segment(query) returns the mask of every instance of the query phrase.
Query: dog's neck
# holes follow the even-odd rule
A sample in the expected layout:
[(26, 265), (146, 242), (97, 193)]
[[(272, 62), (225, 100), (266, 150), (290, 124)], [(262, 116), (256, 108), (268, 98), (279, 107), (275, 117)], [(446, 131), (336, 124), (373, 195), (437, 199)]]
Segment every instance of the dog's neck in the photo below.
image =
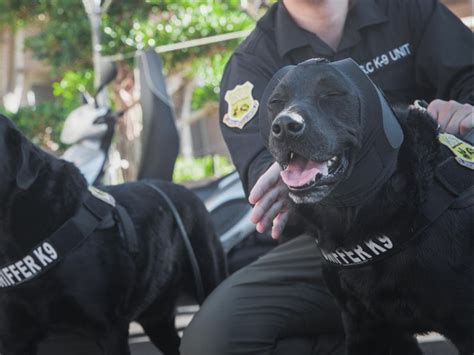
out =
[(87, 184), (75, 167), (71, 164), (60, 160), (51, 160), (43, 169), (37, 179), (29, 189), (25, 191), (15, 188), (9, 195), (5, 206), (9, 206), (8, 210), (2, 211), (4, 217), (0, 221), (0, 229), (2, 238), (0, 240), (0, 265), (4, 263), (6, 259), (20, 257), (51, 234), (76, 213), (82, 201), (83, 195), (87, 189)]
[(309, 222), (310, 233), (316, 237), (321, 248), (326, 251), (333, 251), (338, 248), (346, 248), (351, 247), (361, 242), (378, 236), (385, 235), (395, 239), (410, 227), (425, 196), (426, 190), (433, 178), (435, 159), (438, 153), (436, 138), (436, 125), (428, 115), (413, 111), (408, 114), (403, 114), (399, 116), (408, 118), (401, 123), (405, 136), (405, 140), (400, 150), (397, 168), (392, 176), (386, 181), (375, 195), (360, 206), (352, 207), (339, 207), (316, 205), (299, 207), (301, 214), (306, 217)]

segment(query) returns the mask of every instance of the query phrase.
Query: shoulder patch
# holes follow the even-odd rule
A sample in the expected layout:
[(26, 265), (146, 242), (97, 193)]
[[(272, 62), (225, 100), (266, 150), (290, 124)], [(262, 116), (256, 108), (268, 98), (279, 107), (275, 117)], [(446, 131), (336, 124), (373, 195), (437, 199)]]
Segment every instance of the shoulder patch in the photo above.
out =
[(453, 135), (445, 133), (441, 133), (438, 137), (439, 141), (450, 149), (455, 156), (456, 161), (461, 165), (474, 170), (474, 147)]
[(252, 92), (254, 85), (247, 80), (244, 84), (238, 85), (233, 89), (226, 92), (224, 99), (228, 104), (228, 110), (223, 119), (223, 123), (229, 127), (242, 129), (255, 115), (259, 106), (259, 102), (252, 97)]

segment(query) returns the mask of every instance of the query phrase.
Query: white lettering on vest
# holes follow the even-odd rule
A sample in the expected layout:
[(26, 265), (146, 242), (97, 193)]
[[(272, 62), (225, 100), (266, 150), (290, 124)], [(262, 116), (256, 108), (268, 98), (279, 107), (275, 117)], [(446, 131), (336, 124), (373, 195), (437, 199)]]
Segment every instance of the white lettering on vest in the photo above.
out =
[(365, 64), (361, 64), (360, 67), (365, 74), (367, 75), (371, 74), (375, 71), (404, 58), (411, 55), (410, 43), (406, 43), (390, 50), (386, 53), (384, 53), (373, 58)]
[(58, 259), (58, 253), (51, 244), (46, 242), (33, 250), (31, 254), (26, 256), (22, 259), (0, 269), (0, 288), (11, 287), (32, 277), (39, 273), (48, 266)]

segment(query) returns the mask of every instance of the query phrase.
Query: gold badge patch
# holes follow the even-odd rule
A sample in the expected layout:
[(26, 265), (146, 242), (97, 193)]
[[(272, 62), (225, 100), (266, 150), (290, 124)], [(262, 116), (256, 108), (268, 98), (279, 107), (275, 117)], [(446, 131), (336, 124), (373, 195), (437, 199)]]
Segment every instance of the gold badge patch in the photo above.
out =
[(237, 85), (234, 89), (227, 91), (224, 98), (228, 105), (228, 113), (224, 116), (223, 121), (228, 127), (242, 129), (255, 115), (259, 106), (259, 102), (253, 98), (252, 93), (254, 85), (248, 81), (241, 85)]
[(445, 133), (441, 133), (438, 137), (439, 141), (450, 149), (456, 157), (455, 158), (458, 163), (466, 167), (474, 170), (474, 147), (453, 135)]

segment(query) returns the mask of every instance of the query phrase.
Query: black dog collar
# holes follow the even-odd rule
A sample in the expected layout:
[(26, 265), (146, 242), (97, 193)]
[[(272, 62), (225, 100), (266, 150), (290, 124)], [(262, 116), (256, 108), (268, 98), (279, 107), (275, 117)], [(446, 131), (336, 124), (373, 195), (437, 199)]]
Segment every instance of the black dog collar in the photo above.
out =
[[(353, 83), (360, 101), (360, 110), (359, 115), (363, 122), (363, 137), (362, 146), (357, 156), (351, 175), (345, 180), (340, 182), (330, 195), (322, 200), (320, 204), (342, 207), (359, 205), (375, 194), (382, 185), (388, 180), (395, 170), (398, 156), (398, 151), (404, 138), (402, 129), (394, 113), (381, 92), (368, 77), (352, 59), (346, 59), (331, 63), (321, 59), (311, 59), (297, 65), (329, 65), (345, 76)], [(269, 82), (262, 96), (262, 103), (266, 104), (273, 91), (281, 80), (288, 72), (297, 66), (291, 65), (280, 69)], [(260, 130), (267, 147), (272, 122), (269, 122), (267, 109), (260, 109)]]
[(348, 268), (372, 264), (402, 251), (413, 242), (422, 236), (424, 231), (444, 213), (449, 207), (459, 204), (456, 208), (464, 208), (474, 204), (474, 170), (459, 163), (456, 157), (443, 145), (441, 152), (441, 163), (435, 168), (435, 178), (427, 193), (427, 197), (421, 206), (419, 214), (415, 217), (413, 225), (406, 231), (400, 231), (396, 237), (380, 236), (364, 241), (350, 248), (339, 248), (331, 252), (320, 249), (326, 262), (344, 268)]
[(0, 289), (11, 289), (32, 280), (46, 272), (58, 263), (69, 253), (81, 245), (101, 224), (104, 220), (116, 211), (121, 221), (119, 229), (128, 232), (127, 235), (132, 234), (131, 238), (135, 238), (135, 230), (131, 231), (128, 220), (123, 221), (123, 216), (124, 212), (123, 207), (117, 206), (112, 196), (95, 188), (91, 188), (78, 211), (73, 217), (66, 222), (55, 232), (49, 237), (36, 246), (25, 256), (21, 259), (9, 264), (0, 267)]

